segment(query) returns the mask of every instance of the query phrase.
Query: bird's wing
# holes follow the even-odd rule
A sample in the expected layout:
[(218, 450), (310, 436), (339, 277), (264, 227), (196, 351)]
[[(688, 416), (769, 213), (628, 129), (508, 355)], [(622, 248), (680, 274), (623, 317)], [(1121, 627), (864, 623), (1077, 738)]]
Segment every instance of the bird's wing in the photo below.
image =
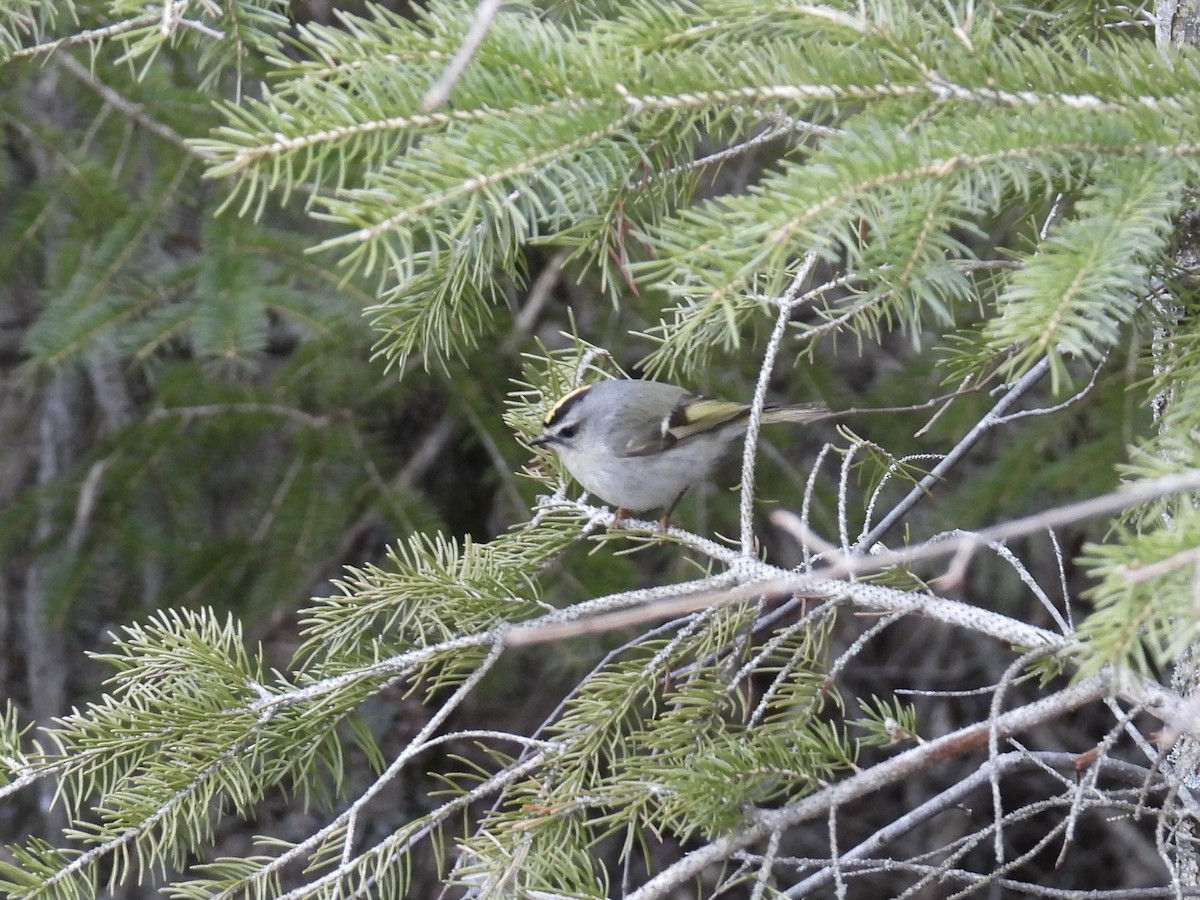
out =
[(700, 434), (745, 417), (748, 407), (733, 402), (703, 398), (693, 395), (684, 395), (669, 414), (657, 423), (647, 423), (636, 438), (629, 440), (622, 456), (646, 456), (664, 452), (679, 443)]
[(729, 401), (698, 397), (678, 407), (672, 415), (668, 428), (669, 433), (673, 435), (678, 442), (697, 434), (711, 430), (747, 417), (749, 406)]

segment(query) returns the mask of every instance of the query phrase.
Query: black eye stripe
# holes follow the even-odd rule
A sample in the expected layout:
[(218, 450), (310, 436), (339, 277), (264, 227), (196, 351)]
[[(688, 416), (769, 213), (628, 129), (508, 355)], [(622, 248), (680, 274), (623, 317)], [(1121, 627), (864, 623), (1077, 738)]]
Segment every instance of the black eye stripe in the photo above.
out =
[(567, 414), (591, 388), (591, 385), (585, 385), (566, 394), (551, 407), (544, 420), (544, 428), (549, 429), (564, 419)]

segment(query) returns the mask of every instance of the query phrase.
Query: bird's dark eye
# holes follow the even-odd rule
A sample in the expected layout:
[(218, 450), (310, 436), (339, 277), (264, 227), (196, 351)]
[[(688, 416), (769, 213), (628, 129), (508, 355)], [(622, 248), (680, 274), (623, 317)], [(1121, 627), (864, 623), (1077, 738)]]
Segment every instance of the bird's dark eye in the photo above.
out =
[(578, 433), (578, 424), (569, 424), (559, 429), (557, 436), (562, 439), (571, 439)]

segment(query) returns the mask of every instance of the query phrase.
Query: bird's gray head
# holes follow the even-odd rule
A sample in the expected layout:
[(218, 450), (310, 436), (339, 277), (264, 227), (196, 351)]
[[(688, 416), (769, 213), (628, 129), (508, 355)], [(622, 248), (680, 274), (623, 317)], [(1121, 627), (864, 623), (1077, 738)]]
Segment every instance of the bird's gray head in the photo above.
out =
[(550, 409), (544, 420), (542, 434), (530, 441), (530, 446), (547, 446), (560, 452), (576, 449), (582, 434), (587, 425), (585, 418), (589, 396), (595, 385), (585, 385), (566, 394)]

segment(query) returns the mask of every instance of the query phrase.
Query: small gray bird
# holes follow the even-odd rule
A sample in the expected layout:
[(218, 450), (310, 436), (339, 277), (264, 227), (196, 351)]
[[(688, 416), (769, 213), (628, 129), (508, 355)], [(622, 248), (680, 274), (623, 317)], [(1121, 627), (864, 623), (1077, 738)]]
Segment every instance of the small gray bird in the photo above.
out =
[[(575, 389), (561, 398), (546, 415), (542, 433), (529, 444), (555, 450), (566, 469), (583, 488), (617, 509), (614, 527), (618, 527), (627, 514), (665, 507), (660, 526), (665, 529), (670, 514), (691, 485), (709, 477), (729, 444), (746, 431), (750, 405), (697, 396), (674, 384), (626, 379), (602, 381)], [(831, 415), (820, 403), (764, 409), (763, 424), (810, 422)]]

